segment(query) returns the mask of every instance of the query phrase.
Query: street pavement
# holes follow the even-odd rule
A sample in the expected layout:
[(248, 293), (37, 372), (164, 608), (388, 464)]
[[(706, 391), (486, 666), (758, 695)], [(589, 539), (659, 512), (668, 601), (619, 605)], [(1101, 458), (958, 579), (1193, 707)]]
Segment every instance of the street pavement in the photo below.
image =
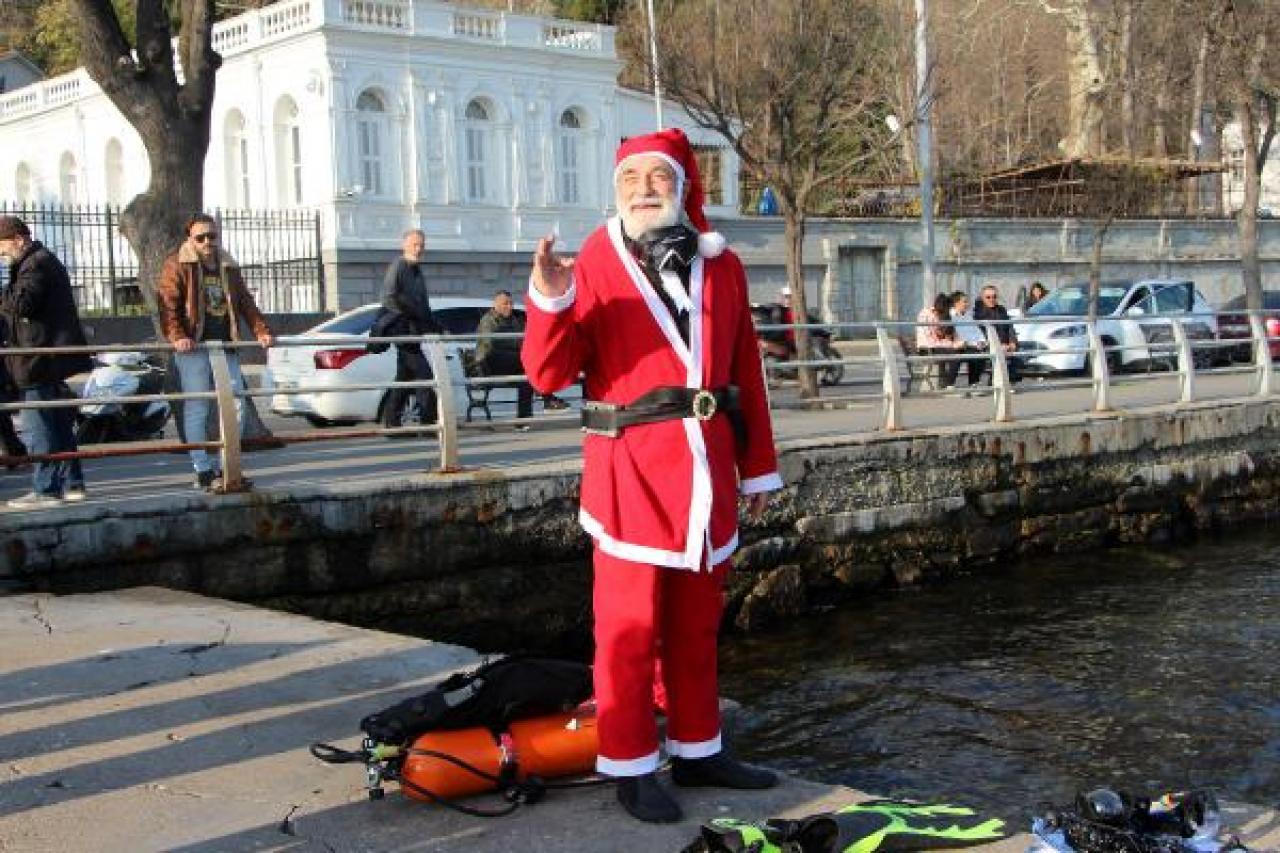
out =
[[(292, 485), (376, 483), (432, 470), (440, 464), (436, 439), (429, 435), (392, 437), (378, 436), (292, 444), (286, 448), (256, 451), (243, 456), (245, 473), (257, 489), (287, 489)], [(882, 398), (878, 365), (852, 364), (842, 385), (823, 388), (821, 401), (804, 403), (798, 397), (794, 383), (782, 383), (770, 392), (778, 442), (881, 436)], [(524, 464), (573, 460), (579, 457), (581, 439), (576, 413), (543, 413), (537, 407), (529, 431), (517, 431), (512, 411), (496, 405), (493, 420), (464, 425), (460, 432), (461, 463), (468, 468), (510, 468)], [(166, 452), (154, 455), (95, 459), (84, 462), (91, 501), (125, 505), (132, 501), (169, 494), (190, 493), (194, 478), (185, 453)], [(995, 406), (988, 389), (910, 395), (902, 400), (903, 429), (964, 428), (975, 432), (991, 429)], [(1016, 385), (1012, 405), (1016, 423), (1081, 415), (1091, 410), (1092, 396), (1086, 382), (1026, 380)], [(1176, 403), (1179, 393), (1176, 375), (1155, 373), (1123, 376), (1112, 392), (1112, 415)], [(1239, 373), (1196, 376), (1197, 401), (1248, 397), (1251, 393), (1251, 375)], [(350, 428), (312, 429), (304, 420), (267, 414), (265, 398), (259, 398), (266, 424), (284, 438), (307, 433), (337, 435)], [(0, 471), (0, 501), (16, 497), (30, 490), (29, 470)], [(171, 421), (165, 438), (176, 440)], [(0, 513), (16, 512), (0, 503)]]

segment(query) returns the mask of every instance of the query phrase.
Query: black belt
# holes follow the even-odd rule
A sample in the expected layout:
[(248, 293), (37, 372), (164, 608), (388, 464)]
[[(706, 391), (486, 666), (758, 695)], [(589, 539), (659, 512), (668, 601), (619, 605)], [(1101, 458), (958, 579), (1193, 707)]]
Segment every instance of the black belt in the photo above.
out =
[(641, 424), (688, 418), (708, 421), (718, 413), (735, 414), (739, 409), (739, 392), (735, 385), (711, 390), (676, 387), (661, 387), (648, 392), (627, 405), (590, 401), (585, 402), (581, 414), (582, 427), (586, 432), (616, 438), (625, 427)]

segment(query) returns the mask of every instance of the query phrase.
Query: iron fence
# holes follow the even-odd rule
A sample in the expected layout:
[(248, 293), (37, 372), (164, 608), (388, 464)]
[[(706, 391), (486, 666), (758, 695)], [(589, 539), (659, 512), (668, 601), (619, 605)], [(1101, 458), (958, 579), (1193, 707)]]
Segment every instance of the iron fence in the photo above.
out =
[[(70, 205), (0, 201), (0, 213), (18, 216), (28, 224), (34, 236), (58, 256), (68, 269), (77, 303), (84, 316), (115, 316), (147, 313), (149, 309), (139, 285), (137, 256), (120, 230), (121, 206), (108, 204)], [(318, 312), (324, 310), (324, 286), (319, 213), (307, 210), (215, 210), (210, 213), (219, 221), (223, 246), (241, 265), (245, 281), (260, 309), (269, 313), (295, 313)]]

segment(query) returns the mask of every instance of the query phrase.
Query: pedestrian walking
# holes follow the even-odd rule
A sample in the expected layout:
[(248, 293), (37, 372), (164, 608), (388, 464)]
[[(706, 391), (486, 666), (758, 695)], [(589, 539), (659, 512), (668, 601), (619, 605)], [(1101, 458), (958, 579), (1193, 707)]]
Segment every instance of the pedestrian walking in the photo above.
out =
[[(0, 312), (14, 348), (51, 348), (87, 345), (68, 274), (62, 262), (39, 241), (34, 239), (27, 224), (20, 217), (0, 215), (0, 254), (9, 260), (9, 287), (0, 295)], [(68, 354), (44, 353), (34, 355), (6, 354), (4, 362), (18, 399), (24, 402), (46, 402), (74, 398), (65, 380), (92, 367), (92, 360), (88, 353)], [(79, 459), (60, 461), (40, 461), (33, 468), (33, 492), (9, 502), (10, 507), (22, 509), (48, 508), (86, 498), (85, 479)], [(24, 409), (21, 418), (30, 452), (37, 455), (76, 452), (74, 407)]]
[[(381, 301), (386, 312), (378, 328), (378, 335), (390, 337), (413, 335), (439, 334), (444, 331), (432, 313), (429, 293), (421, 266), (426, 246), (425, 233), (418, 229), (411, 229), (402, 236), (402, 254), (389, 265), (384, 276)], [(402, 426), (407, 401), (412, 396), (416, 397), (420, 421), (424, 424), (435, 423), (437, 416), (436, 394), (433, 388), (424, 386), (416, 389), (392, 388), (383, 411), (383, 425), (389, 428)], [(420, 343), (396, 344), (396, 382), (432, 380), (434, 373)]]

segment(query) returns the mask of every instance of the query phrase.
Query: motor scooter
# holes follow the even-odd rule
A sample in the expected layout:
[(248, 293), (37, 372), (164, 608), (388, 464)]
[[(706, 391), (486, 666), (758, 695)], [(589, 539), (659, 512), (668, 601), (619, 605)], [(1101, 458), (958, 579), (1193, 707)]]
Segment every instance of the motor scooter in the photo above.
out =
[(157, 394), (164, 390), (165, 369), (151, 362), (141, 352), (110, 352), (95, 356), (95, 367), (82, 389), (81, 397), (88, 402), (81, 406), (76, 431), (77, 445), (147, 440), (160, 437), (171, 413), (171, 407), (166, 400), (121, 403), (102, 399), (112, 397)]
[[(797, 360), (794, 338), (790, 330), (777, 329), (756, 332), (762, 356), (767, 364), (776, 365), (768, 371), (775, 378), (794, 379), (797, 373), (796, 368), (781, 366)], [(805, 361), (823, 361), (827, 364), (813, 366), (821, 385), (830, 386), (839, 384), (845, 374), (841, 355), (831, 342), (831, 332), (824, 328), (807, 328), (810, 352)], [(751, 309), (757, 329), (766, 325), (780, 325), (787, 322), (787, 306), (776, 304), (753, 304)], [(808, 324), (819, 323), (816, 315), (810, 311)]]

